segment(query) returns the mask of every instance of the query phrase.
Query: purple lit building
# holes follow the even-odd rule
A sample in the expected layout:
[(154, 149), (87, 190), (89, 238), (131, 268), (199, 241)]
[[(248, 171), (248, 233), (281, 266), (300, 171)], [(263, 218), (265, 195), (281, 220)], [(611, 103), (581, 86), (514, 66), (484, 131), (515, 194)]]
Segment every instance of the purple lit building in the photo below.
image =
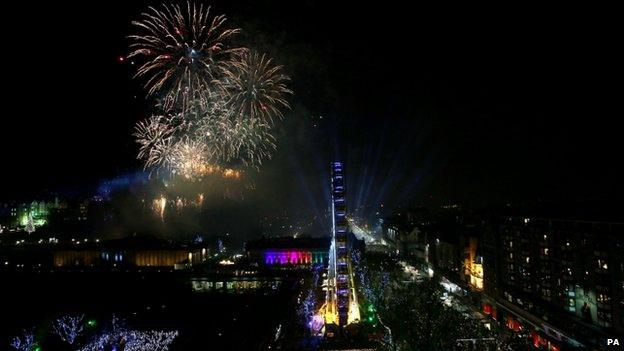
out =
[(249, 242), (246, 245), (246, 252), (249, 259), (261, 265), (272, 266), (309, 267), (316, 265), (326, 265), (328, 261), (329, 238), (299, 238), (286, 237), (282, 238), (262, 239)]

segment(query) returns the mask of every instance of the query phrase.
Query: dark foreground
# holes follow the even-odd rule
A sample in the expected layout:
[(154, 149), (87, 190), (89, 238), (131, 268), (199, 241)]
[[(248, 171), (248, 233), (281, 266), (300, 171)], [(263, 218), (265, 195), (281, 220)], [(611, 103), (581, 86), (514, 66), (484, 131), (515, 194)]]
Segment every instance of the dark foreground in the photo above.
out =
[(190, 275), (176, 272), (153, 272), (149, 273), (129, 272), (101, 272), (9, 273), (0, 274), (1, 287), (0, 310), (0, 349), (7, 349), (11, 338), (20, 334), (23, 328), (34, 328), (35, 334), (42, 336), (42, 346), (54, 344), (46, 331), (53, 320), (61, 315), (71, 313), (85, 314), (86, 318), (95, 319), (99, 326), (106, 325), (114, 313), (124, 319), (129, 327), (140, 329), (179, 330), (179, 335), (172, 345), (172, 350), (213, 349), (226, 350), (254, 350), (266, 348), (273, 338), (279, 325), (294, 309), (292, 305), (295, 284), (283, 284), (279, 290), (238, 293), (213, 292), (203, 293), (192, 292)]

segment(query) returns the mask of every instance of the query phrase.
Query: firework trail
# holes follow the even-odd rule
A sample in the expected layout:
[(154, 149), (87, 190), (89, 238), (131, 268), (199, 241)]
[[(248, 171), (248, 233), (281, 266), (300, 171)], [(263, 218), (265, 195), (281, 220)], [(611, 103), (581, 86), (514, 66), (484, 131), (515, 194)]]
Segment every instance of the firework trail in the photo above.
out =
[(163, 4), (161, 8), (149, 7), (149, 11), (143, 13), (141, 20), (131, 22), (140, 33), (127, 36), (131, 40), (129, 58), (135, 58), (141, 62), (134, 77), (146, 79), (144, 86), (149, 96), (161, 93), (162, 104), (167, 110), (178, 104), (185, 105), (187, 101), (198, 98), (202, 101), (208, 101), (215, 92), (211, 91), (212, 81), (218, 78), (233, 54), (240, 54), (246, 49), (229, 46), (232, 37), (239, 33), (241, 29), (230, 29), (225, 27), (226, 17), (222, 15), (210, 16), (210, 7), (187, 2), (186, 7)]
[(158, 215), (160, 219), (164, 222), (165, 211), (167, 203), (167, 198), (162, 195), (161, 194), (160, 198), (154, 199), (152, 203), (152, 208), (154, 212)]

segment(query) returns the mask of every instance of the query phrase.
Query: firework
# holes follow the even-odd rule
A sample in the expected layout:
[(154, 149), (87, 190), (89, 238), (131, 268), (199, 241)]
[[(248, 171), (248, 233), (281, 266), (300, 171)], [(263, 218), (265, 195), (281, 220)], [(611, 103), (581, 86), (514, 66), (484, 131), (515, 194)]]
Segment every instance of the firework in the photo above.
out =
[(155, 213), (160, 217), (161, 221), (165, 221), (164, 220), (165, 211), (167, 203), (167, 198), (161, 195), (161, 197), (153, 200), (152, 204), (152, 208)]
[(210, 7), (188, 2), (185, 8), (178, 5), (162, 5), (161, 10), (150, 6), (148, 11), (143, 13), (141, 20), (132, 22), (140, 33), (128, 36), (131, 41), (128, 57), (137, 59), (139, 64), (135, 77), (145, 79), (145, 87), (149, 96), (160, 92), (163, 105), (167, 110), (180, 103), (184, 106), (187, 101), (198, 98), (205, 102), (209, 100), (214, 92), (210, 89), (212, 81), (218, 78), (233, 54), (242, 53), (245, 49), (230, 46), (229, 41), (241, 30), (225, 28), (226, 17), (222, 15), (210, 16)]
[(244, 118), (228, 107), (225, 102), (212, 104), (197, 121), (197, 137), (209, 146), (210, 158), (220, 164), (229, 165), (240, 163), (246, 166), (259, 167), (264, 159), (270, 158), (272, 151), (276, 149), (275, 139), (271, 132), (271, 125), (259, 119)]
[[(196, 178), (208, 174), (221, 173), (226, 169), (236, 168), (240, 166), (259, 168), (265, 159), (270, 159), (276, 145), (271, 125), (260, 119), (245, 119), (230, 109), (223, 103), (209, 104), (208, 107), (196, 106), (172, 117), (154, 116), (136, 125), (134, 134), (139, 145), (138, 158), (144, 161), (145, 167), (165, 170), (175, 175), (180, 175), (188, 179)], [(240, 174), (242, 171), (238, 170), (227, 174)]]
[(186, 178), (192, 178), (199, 174), (203, 173), (204, 169), (209, 163), (208, 154), (206, 150), (206, 146), (203, 142), (186, 138), (182, 139), (184, 140), (179, 141), (172, 146), (169, 156), (169, 162), (167, 165), (172, 173), (180, 175)]
[(204, 199), (204, 195), (205, 194), (201, 193), (199, 195), (198, 193), (197, 200), (197, 205), (201, 207), (203, 205)]
[(265, 159), (270, 159), (277, 145), (273, 130), (275, 120), (283, 117), (281, 110), (290, 107), (284, 96), (293, 93), (286, 86), (289, 78), (282, 73), (282, 66), (275, 65), (271, 59), (243, 48), (233, 47), (227, 44), (240, 29), (225, 29), (225, 16), (209, 16), (209, 7), (188, 3), (185, 8), (175, 5), (163, 5), (161, 10), (150, 7), (140, 21), (132, 22), (143, 33), (129, 36), (132, 41), (129, 56), (142, 60), (135, 76), (146, 78), (147, 95), (161, 94), (161, 113), (136, 124), (134, 135), (139, 145), (138, 159), (143, 160), (146, 168), (163, 170), (188, 179), (196, 179), (206, 175), (219, 174), (226, 178), (240, 178), (245, 167), (259, 168)]
[(287, 88), (286, 83), (290, 79), (282, 71), (282, 66), (273, 64), (272, 59), (256, 52), (244, 51), (238, 55), (225, 67), (224, 76), (219, 85), (227, 100), (228, 106), (236, 111), (239, 115), (252, 120), (259, 119), (272, 124), (274, 117), (282, 118), (281, 108), (289, 108), (289, 104), (285, 99), (285, 94), (292, 94), (292, 91)]
[(171, 151), (172, 143), (172, 138), (176, 129), (171, 123), (171, 119), (163, 116), (153, 116), (144, 121), (140, 121), (135, 127), (134, 135), (139, 146), (139, 152), (137, 158), (144, 160), (146, 167), (161, 166), (166, 165), (168, 159)]

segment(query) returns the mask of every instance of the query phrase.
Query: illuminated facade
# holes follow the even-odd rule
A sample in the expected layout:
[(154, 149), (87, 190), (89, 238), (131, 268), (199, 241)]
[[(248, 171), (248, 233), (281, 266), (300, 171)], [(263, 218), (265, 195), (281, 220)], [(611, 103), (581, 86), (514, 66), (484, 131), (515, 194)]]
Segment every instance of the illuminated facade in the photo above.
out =
[(304, 238), (282, 237), (280, 238), (262, 239), (251, 241), (246, 244), (246, 255), (252, 262), (270, 267), (281, 267), (308, 268), (315, 265), (326, 265), (328, 261), (329, 240), (325, 238)]
[(327, 252), (320, 250), (316, 251), (304, 250), (268, 250), (263, 253), (264, 257), (264, 263), (267, 265), (307, 265), (324, 264), (327, 260)]
[(204, 260), (208, 257), (208, 251), (204, 249), (191, 250), (182, 248), (178, 249), (126, 249), (105, 248), (101, 249), (76, 249), (60, 250), (53, 252), (53, 265), (56, 267), (114, 267), (161, 268), (174, 268), (177, 264), (188, 263), (198, 263)]
[(469, 237), (466, 244), (464, 251), (464, 276), (467, 277), (468, 282), (471, 287), (479, 291), (483, 289), (483, 258), (477, 255), (478, 238), (473, 237)]
[(53, 263), (55, 267), (85, 266), (94, 266), (100, 264), (100, 252), (95, 250), (69, 250), (67, 251), (60, 251), (54, 252), (53, 257)]
[(178, 263), (182, 262), (187, 259), (192, 262), (193, 253), (186, 250), (147, 250), (145, 251), (136, 251), (131, 259), (133, 260), (133, 264), (138, 267), (171, 267)]
[(478, 261), (472, 262), (470, 272), (470, 285), (477, 290), (481, 291), (483, 288), (483, 265), (479, 259)]

